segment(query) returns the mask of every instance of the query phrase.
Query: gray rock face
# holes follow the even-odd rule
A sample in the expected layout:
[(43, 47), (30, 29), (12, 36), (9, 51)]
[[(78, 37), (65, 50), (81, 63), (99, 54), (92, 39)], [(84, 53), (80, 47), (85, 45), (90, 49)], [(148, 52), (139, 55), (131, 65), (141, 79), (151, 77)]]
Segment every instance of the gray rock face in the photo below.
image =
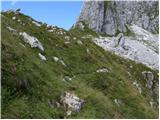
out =
[(86, 2), (85, 0), (83, 7), (81, 11), (81, 14), (78, 19), (77, 24), (81, 21), (83, 21), (90, 26), (88, 27), (98, 32), (101, 32), (102, 27), (103, 23), (104, 13), (104, 2), (98, 1), (94, 2), (96, 1), (92, 1)]
[(159, 19), (158, 9), (159, 9), (158, 5), (158, 1), (138, 1), (140, 2), (134, 1), (89, 1), (85, 1), (82, 8), (80, 15), (77, 20), (77, 25), (80, 21), (84, 21), (88, 26), (90, 28), (97, 32), (101, 32), (105, 33), (109, 35), (114, 35), (120, 32), (124, 33), (127, 32), (127, 25), (131, 25), (134, 24), (153, 33), (158, 33)]
[[(154, 79), (154, 76), (152, 72), (148, 71), (146, 71), (142, 72), (143, 75), (146, 80), (146, 87), (148, 88), (150, 95), (155, 96), (157, 96), (159, 95), (159, 84), (158, 80)], [(158, 96), (157, 98), (156, 102), (158, 103), (159, 101)]]

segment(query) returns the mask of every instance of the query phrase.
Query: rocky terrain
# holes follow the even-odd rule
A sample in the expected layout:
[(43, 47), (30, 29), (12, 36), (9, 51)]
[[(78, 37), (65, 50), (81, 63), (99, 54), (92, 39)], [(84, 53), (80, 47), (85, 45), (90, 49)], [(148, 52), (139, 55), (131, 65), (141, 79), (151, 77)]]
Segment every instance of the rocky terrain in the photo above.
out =
[[(158, 43), (158, 35), (156, 35), (152, 34), (141, 28), (135, 25), (130, 27), (135, 35), (133, 36), (122, 36), (124, 35), (120, 33), (117, 37), (106, 37), (94, 38), (93, 41), (98, 45), (105, 49), (125, 58), (128, 58), (137, 62), (143, 63), (144, 64), (149, 67), (153, 69), (159, 69), (159, 57), (158, 50), (159, 48)], [(137, 32), (139, 33), (136, 33)]]
[[(112, 34), (108, 35), (107, 28), (101, 29), (104, 22), (101, 18), (101, 16), (97, 17), (103, 11), (108, 15), (107, 10), (104, 5), (110, 4), (117, 5), (110, 2), (93, 2), (83, 4), (89, 7), (92, 3), (96, 12), (92, 11), (90, 21), (87, 23), (81, 19), (84, 9), (83, 7), (78, 21), (71, 29), (67, 31), (56, 26), (52, 26), (35, 20), (29, 16), (25, 15), (18, 8), (16, 11), (10, 10), (1, 13), (1, 25), (2, 29), (1, 34), (2, 39), (1, 43), (2, 57), (2, 63), (1, 70), (2, 74), (1, 83), (2, 87), (1, 92), (2, 99), (1, 110), (1, 118), (37, 118), (42, 119), (51, 118), (70, 118), (74, 119), (79, 118), (91, 119), (98, 118), (134, 118), (158, 118), (159, 101), (158, 62), (158, 38), (156, 26), (150, 24), (145, 28), (135, 23), (127, 27), (128, 32), (127, 33), (121, 29), (115, 27), (115, 30), (121, 31), (119, 34), (111, 31)], [(149, 6), (152, 8), (156, 6), (154, 2)], [(156, 16), (154, 21), (149, 21), (156, 24)], [(144, 9), (148, 2), (144, 2)]]

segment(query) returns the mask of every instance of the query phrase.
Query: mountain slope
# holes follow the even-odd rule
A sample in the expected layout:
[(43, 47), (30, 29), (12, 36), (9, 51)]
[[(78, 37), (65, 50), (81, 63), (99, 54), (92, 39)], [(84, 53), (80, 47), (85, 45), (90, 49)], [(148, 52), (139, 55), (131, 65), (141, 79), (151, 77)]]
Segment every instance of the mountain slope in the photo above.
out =
[[(94, 43), (91, 39), (94, 36), (100, 36), (85, 26), (83, 28), (77, 27), (68, 31), (62, 29), (57, 27), (52, 27), (40, 22), (38, 22), (27, 16), (22, 13), (11, 11), (1, 13), (2, 21), (2, 65), (2, 118), (65, 118), (65, 109), (60, 99), (62, 94), (67, 91), (73, 90), (78, 97), (84, 100), (84, 103), (79, 112), (74, 112), (66, 118), (158, 118), (158, 96), (155, 91), (156, 86), (158, 83), (158, 70), (153, 70), (141, 64), (136, 63), (133, 61), (124, 59), (113, 54), (111, 52), (105, 51)], [(40, 41), (32, 46), (28, 43), (25, 42), (24, 37), (22, 33), (26, 33), (33, 41), (37, 40)], [(145, 78), (143, 74), (144, 71), (149, 71), (154, 74), (154, 79), (151, 81)], [(44, 49), (44, 51), (34, 46), (38, 44), (40, 42)], [(152, 82), (151, 88), (147, 88), (148, 82)], [(39, 55), (40, 54), (47, 59), (46, 60), (42, 59)]]

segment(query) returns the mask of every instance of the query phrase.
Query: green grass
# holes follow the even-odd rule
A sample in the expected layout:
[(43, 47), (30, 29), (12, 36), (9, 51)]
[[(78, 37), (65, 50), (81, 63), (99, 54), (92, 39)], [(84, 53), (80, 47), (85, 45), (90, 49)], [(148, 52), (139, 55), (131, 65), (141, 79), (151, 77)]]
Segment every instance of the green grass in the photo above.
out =
[[(33, 24), (29, 19), (29, 16), (21, 14), (16, 17), (25, 23), (25, 26), (20, 25), (17, 21), (11, 19), (14, 13), (6, 14), (8, 13), (1, 13), (6, 17), (2, 17), (2, 90), (2, 118), (63, 118), (64, 110), (62, 106), (59, 108), (55, 107), (51, 107), (47, 104), (49, 100), (60, 101), (60, 95), (74, 86), (77, 95), (85, 101), (84, 105), (79, 113), (74, 113), (68, 118), (158, 118), (158, 108), (154, 109), (150, 107), (149, 102), (152, 96), (149, 95), (146, 87), (145, 86), (146, 82), (142, 75), (142, 71), (152, 71), (154, 74), (156, 79), (158, 80), (157, 71), (154, 71), (141, 64), (138, 64), (132, 61), (124, 59), (104, 50), (93, 43), (90, 38), (81, 38), (89, 34), (96, 37), (98, 34), (86, 28), (83, 32), (77, 28), (72, 29), (69, 31), (65, 31), (67, 36), (70, 36), (70, 44), (65, 45), (65, 35), (57, 35), (55, 32), (51, 33), (47, 32), (45, 25), (38, 27)], [(47, 61), (41, 61), (38, 56), (39, 50), (35, 48), (31, 48), (28, 44), (25, 44), (20, 36), (13, 33), (6, 29), (7, 25), (15, 29), (19, 32), (25, 32), (32, 36), (35, 36), (41, 42), (45, 49), (42, 54), (46, 56)], [(142, 94), (139, 94), (132, 84), (135, 79), (142, 85), (143, 90)], [(61, 63), (53, 61), (52, 56), (56, 56), (64, 61), (67, 66), (65, 68)], [(96, 73), (96, 70), (104, 67), (108, 68), (111, 71), (107, 73)], [(72, 81), (62, 81), (65, 75), (72, 77)], [(120, 99), (122, 103), (119, 107), (114, 103), (114, 99)], [(83, 44), (81, 45), (77, 44), (77, 40), (82, 40)], [(22, 89), (19, 85), (21, 83), (26, 83)], [(88, 48), (91, 53), (86, 53)], [(74, 41), (73, 36), (78, 39)], [(130, 68), (131, 64), (134, 68)], [(130, 72), (131, 76), (127, 73)], [(21, 44), (25, 46), (24, 48)]]

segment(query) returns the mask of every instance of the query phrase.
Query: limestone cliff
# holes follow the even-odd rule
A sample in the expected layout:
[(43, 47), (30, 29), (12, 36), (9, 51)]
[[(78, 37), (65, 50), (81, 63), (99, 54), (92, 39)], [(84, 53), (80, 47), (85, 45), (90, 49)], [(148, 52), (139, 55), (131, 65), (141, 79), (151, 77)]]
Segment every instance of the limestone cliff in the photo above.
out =
[(159, 22), (159, 18), (158, 9), (159, 9), (158, 5), (158, 1), (85, 1), (82, 7), (80, 15), (78, 18), (76, 23), (79, 23), (80, 21), (84, 21), (88, 26), (90, 28), (97, 32), (101, 32), (105, 33), (109, 35), (114, 35), (120, 32), (126, 33), (129, 31), (128, 30), (127, 26), (130, 25), (135, 24), (150, 32), (154, 33), (158, 33), (159, 29), (158, 27)]

